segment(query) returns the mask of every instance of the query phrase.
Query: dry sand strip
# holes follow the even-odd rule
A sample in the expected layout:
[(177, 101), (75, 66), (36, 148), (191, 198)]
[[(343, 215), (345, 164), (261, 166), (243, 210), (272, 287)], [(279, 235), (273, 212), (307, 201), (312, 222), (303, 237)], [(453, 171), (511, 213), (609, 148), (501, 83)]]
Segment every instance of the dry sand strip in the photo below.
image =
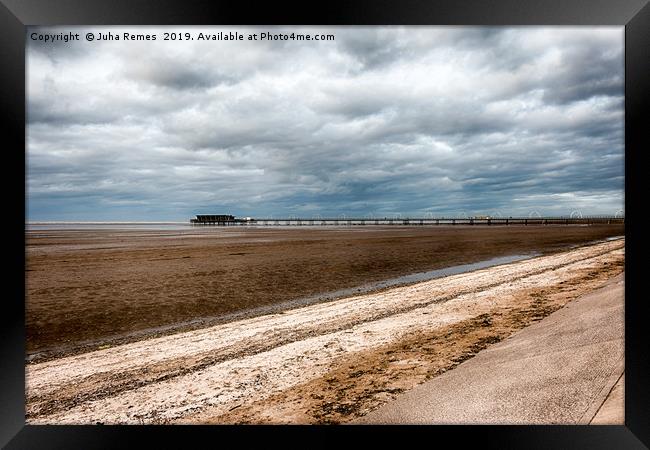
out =
[(580, 297), (542, 321), (527, 328), (465, 362), (455, 369), (423, 384), (358, 420), (359, 424), (588, 424), (597, 416), (595, 423), (610, 423), (623, 424), (623, 401), (612, 404), (599, 417), (597, 414), (614, 385), (621, 379), (624, 368), (624, 275), (620, 274), (612, 279), (601, 289)]
[(135, 423), (214, 422), (250, 420), (250, 416), (237, 416), (233, 411), (250, 411), (254, 420), (255, 405), (262, 408), (264, 403), (332, 373), (357, 357), (410, 338), (420, 332), (429, 333), (485, 315), (511, 310), (535, 293), (559, 290), (569, 299), (602, 282), (602, 278), (621, 271), (624, 260), (624, 240), (617, 240), (524, 261), (292, 310), (285, 312), (142, 341), (40, 363), (28, 364), (26, 368), (27, 398), (27, 422), (31, 424)]

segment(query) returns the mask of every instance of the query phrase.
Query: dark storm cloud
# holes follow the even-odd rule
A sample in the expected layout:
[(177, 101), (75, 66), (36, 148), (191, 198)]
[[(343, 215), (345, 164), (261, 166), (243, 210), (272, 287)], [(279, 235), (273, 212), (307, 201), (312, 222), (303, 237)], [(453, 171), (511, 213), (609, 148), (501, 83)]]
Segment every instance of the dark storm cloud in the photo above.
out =
[(211, 65), (201, 61), (185, 60), (155, 55), (151, 57), (144, 55), (140, 59), (131, 62), (124, 70), (124, 76), (144, 84), (149, 84), (164, 88), (180, 90), (191, 89), (205, 89), (225, 83), (232, 83), (236, 80)]
[(545, 91), (544, 100), (552, 102), (568, 103), (595, 96), (622, 96), (624, 83), (623, 74), (623, 64), (621, 52), (606, 53), (602, 49), (590, 47), (581, 47), (565, 52), (562, 56), (561, 67), (555, 76), (551, 78), (553, 88)]
[[(614, 213), (623, 208), (623, 28), (570, 28), (344, 27), (338, 28), (294, 28), (236, 29), (240, 32), (334, 33), (335, 42), (274, 41), (270, 42), (102, 42), (48, 45), (28, 43), (28, 216), (32, 220), (183, 220), (200, 211), (222, 211), (240, 215), (370, 216), (520, 214)], [(214, 33), (228, 30), (188, 28), (174, 31)], [(137, 32), (172, 31), (145, 27)]]
[(396, 39), (395, 33), (388, 33), (383, 30), (370, 28), (361, 33), (354, 31), (346, 32), (341, 36), (340, 47), (341, 51), (354, 58), (360, 65), (359, 70), (368, 70), (379, 69), (397, 61), (412, 56), (414, 51), (409, 45), (407, 41)]
[(160, 86), (175, 89), (207, 88), (213, 85), (215, 81), (210, 75), (188, 67), (178, 66), (171, 62), (160, 61), (150, 71), (142, 73), (134, 74), (134, 78)]

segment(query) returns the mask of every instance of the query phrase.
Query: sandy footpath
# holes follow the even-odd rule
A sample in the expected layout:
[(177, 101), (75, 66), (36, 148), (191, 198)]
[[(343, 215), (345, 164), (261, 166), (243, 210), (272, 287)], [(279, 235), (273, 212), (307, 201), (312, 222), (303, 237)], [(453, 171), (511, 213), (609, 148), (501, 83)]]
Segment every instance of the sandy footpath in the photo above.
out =
[[(624, 240), (616, 240), (542, 257), (434, 280), (259, 317), (127, 344), (26, 366), (27, 423), (35, 424), (223, 422), (227, 423), (250, 422), (294, 423), (341, 422), (360, 416), (389, 399), (391, 389), (376, 380), (384, 374), (365, 370), (353, 377), (355, 385), (380, 386), (371, 394), (347, 390), (354, 407), (338, 410), (333, 406), (337, 401), (330, 381), (343, 368), (383, 365), (385, 356), (380, 350), (422, 338), (434, 336), (444, 329), (447, 337), (455, 333), (467, 339), (452, 339), (444, 348), (456, 348), (465, 357), (471, 357), (463, 345), (476, 348), (476, 339), (470, 337), (477, 327), (490, 330), (490, 336), (498, 341), (515, 330), (550, 313), (575, 297), (594, 288), (624, 268)], [(444, 354), (451, 362), (442, 361), (434, 352), (415, 365), (425, 369), (393, 377), (403, 391), (458, 362), (458, 355)], [(390, 360), (392, 366), (409, 368), (409, 359)], [(489, 345), (489, 339), (480, 346)]]

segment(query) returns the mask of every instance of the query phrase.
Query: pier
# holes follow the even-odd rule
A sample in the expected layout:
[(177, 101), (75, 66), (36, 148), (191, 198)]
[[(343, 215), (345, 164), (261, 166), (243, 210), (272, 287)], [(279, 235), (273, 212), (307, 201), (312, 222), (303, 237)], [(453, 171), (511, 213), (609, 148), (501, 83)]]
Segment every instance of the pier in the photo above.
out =
[(215, 215), (197, 215), (195, 219), (191, 219), (191, 224), (199, 226), (347, 226), (438, 226), (444, 225), (451, 226), (521, 226), (544, 225), (566, 225), (622, 224), (626, 223), (624, 217), (610, 216), (569, 217), (504, 217), (432, 218), (391, 218), (385, 217), (381, 218), (357, 217), (322, 218), (318, 217), (306, 218), (249, 218), (237, 218), (233, 216)]

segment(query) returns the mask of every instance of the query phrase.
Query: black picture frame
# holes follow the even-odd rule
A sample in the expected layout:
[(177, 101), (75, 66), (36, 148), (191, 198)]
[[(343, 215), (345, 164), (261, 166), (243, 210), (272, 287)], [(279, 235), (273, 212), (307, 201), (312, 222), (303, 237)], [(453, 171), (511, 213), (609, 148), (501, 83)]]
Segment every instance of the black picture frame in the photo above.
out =
[(364, 426), (334, 427), (116, 426), (25, 426), (24, 316), (25, 280), (25, 62), (26, 25), (260, 25), (267, 24), (302, 25), (625, 25), (625, 101), (626, 331), (625, 426), (463, 426), (373, 427), (365, 438), (386, 439), (397, 432), (407, 433), (410, 438), (452, 439), (456, 443), (478, 442), (484, 448), (646, 448), (650, 443), (650, 359), (644, 345), (648, 342), (647, 311), (640, 287), (642, 241), (639, 218), (642, 176), (640, 158), (644, 150), (650, 149), (647, 127), (648, 95), (650, 80), (650, 7), (647, 0), (453, 0), (437, 1), (403, 0), (393, 2), (365, 0), (294, 4), (271, 1), (253, 5), (241, 1), (51, 0), (0, 0), (0, 90), (5, 162), (4, 191), (6, 212), (3, 222), (10, 245), (5, 255), (8, 275), (2, 313), (0, 370), (0, 444), (9, 449), (36, 448), (125, 448), (137, 443), (138, 447), (189, 448), (198, 440), (215, 445), (225, 444), (224, 438), (234, 438), (241, 443), (251, 437), (269, 439), (280, 430), (288, 435), (298, 431), (309, 440), (319, 436), (319, 443), (337, 442), (369, 429)]

